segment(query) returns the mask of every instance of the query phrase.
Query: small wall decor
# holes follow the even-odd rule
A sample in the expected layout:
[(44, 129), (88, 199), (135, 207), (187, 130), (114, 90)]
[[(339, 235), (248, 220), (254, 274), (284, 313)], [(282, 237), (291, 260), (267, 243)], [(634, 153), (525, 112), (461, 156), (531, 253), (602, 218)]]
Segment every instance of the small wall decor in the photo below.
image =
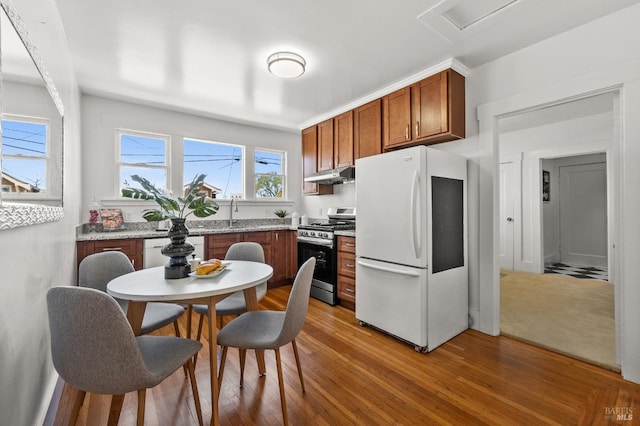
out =
[(549, 202), (550, 200), (550, 172), (543, 169), (542, 174), (542, 198), (543, 202)]
[(103, 230), (108, 231), (121, 230), (125, 228), (125, 225), (121, 209), (100, 209), (100, 215), (102, 220)]

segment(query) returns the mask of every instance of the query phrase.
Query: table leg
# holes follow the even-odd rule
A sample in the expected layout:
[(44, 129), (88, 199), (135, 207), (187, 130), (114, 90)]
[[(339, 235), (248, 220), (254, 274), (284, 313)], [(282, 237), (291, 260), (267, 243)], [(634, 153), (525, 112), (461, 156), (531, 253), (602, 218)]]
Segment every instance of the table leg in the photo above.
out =
[(208, 313), (207, 317), (209, 332), (210, 369), (212, 408), (212, 412), (211, 425), (218, 426), (219, 424), (218, 402), (219, 396), (219, 391), (217, 373), (217, 333), (218, 331), (216, 325), (216, 298), (210, 297), (208, 305)]
[[(247, 311), (259, 310), (256, 290), (255, 286), (244, 290), (245, 303), (247, 307)], [(264, 376), (266, 373), (266, 369), (264, 357), (264, 350), (256, 350), (256, 358), (258, 366), (259, 375)]]

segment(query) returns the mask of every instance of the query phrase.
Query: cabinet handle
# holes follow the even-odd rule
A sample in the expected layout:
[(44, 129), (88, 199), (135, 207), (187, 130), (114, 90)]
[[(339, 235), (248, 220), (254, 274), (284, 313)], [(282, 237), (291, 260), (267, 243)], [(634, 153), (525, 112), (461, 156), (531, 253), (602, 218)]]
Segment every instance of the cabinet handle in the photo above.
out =
[(344, 291), (350, 293), (355, 293), (355, 291), (353, 289), (349, 288), (344, 288)]
[(103, 252), (110, 251), (122, 251), (122, 247), (107, 247), (102, 249)]
[(416, 124), (415, 129), (416, 135), (416, 139), (419, 135), (419, 123), (421, 122), (417, 121)]
[(355, 247), (355, 244), (353, 243), (345, 243), (345, 246), (348, 247)]
[(405, 140), (409, 140), (409, 129), (410, 125), (408, 123), (405, 130)]
[(353, 268), (356, 266), (352, 264), (345, 263), (345, 267), (349, 268)]
[(278, 237), (280, 235), (277, 233), (275, 233), (275, 237), (276, 243), (278, 241)]
[(130, 260), (132, 264), (132, 267), (133, 265), (135, 269), (135, 259), (130, 259)]

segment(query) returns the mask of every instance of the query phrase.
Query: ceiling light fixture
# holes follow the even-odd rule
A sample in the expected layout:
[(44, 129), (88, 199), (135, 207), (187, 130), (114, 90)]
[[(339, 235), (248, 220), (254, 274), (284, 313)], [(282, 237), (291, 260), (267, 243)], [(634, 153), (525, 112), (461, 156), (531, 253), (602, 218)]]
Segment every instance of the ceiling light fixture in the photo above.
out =
[(269, 72), (277, 76), (283, 78), (295, 78), (300, 76), (305, 72), (306, 62), (300, 55), (290, 52), (278, 52), (269, 56), (267, 60)]

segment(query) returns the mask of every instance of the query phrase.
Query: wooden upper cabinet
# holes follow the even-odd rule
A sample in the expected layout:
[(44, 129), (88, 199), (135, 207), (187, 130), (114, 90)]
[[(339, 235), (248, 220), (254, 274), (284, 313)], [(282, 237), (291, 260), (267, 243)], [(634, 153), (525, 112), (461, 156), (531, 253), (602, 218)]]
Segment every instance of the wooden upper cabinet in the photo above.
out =
[(334, 119), (329, 119), (317, 125), (318, 131), (318, 163), (317, 167), (318, 171), (329, 170), (334, 168)]
[(382, 100), (378, 99), (357, 108), (353, 111), (354, 121), (354, 155), (355, 159), (366, 157), (382, 153)]
[[(302, 174), (303, 178), (317, 172), (318, 154), (318, 133), (317, 126), (312, 126), (302, 131)], [(302, 194), (333, 194), (333, 187), (330, 185), (320, 185), (303, 181), (302, 186)]]
[[(405, 88), (383, 97), (383, 146), (384, 150), (419, 144), (431, 144), (465, 138), (465, 82), (464, 77), (452, 69), (448, 69)], [(410, 100), (407, 108), (407, 99)]]
[(411, 110), (411, 87), (408, 86), (383, 97), (383, 144), (384, 148), (400, 145), (404, 144), (412, 140), (411, 123), (412, 119)]
[(334, 123), (334, 168), (354, 165), (354, 142), (353, 111), (349, 111), (337, 116), (333, 119)]

